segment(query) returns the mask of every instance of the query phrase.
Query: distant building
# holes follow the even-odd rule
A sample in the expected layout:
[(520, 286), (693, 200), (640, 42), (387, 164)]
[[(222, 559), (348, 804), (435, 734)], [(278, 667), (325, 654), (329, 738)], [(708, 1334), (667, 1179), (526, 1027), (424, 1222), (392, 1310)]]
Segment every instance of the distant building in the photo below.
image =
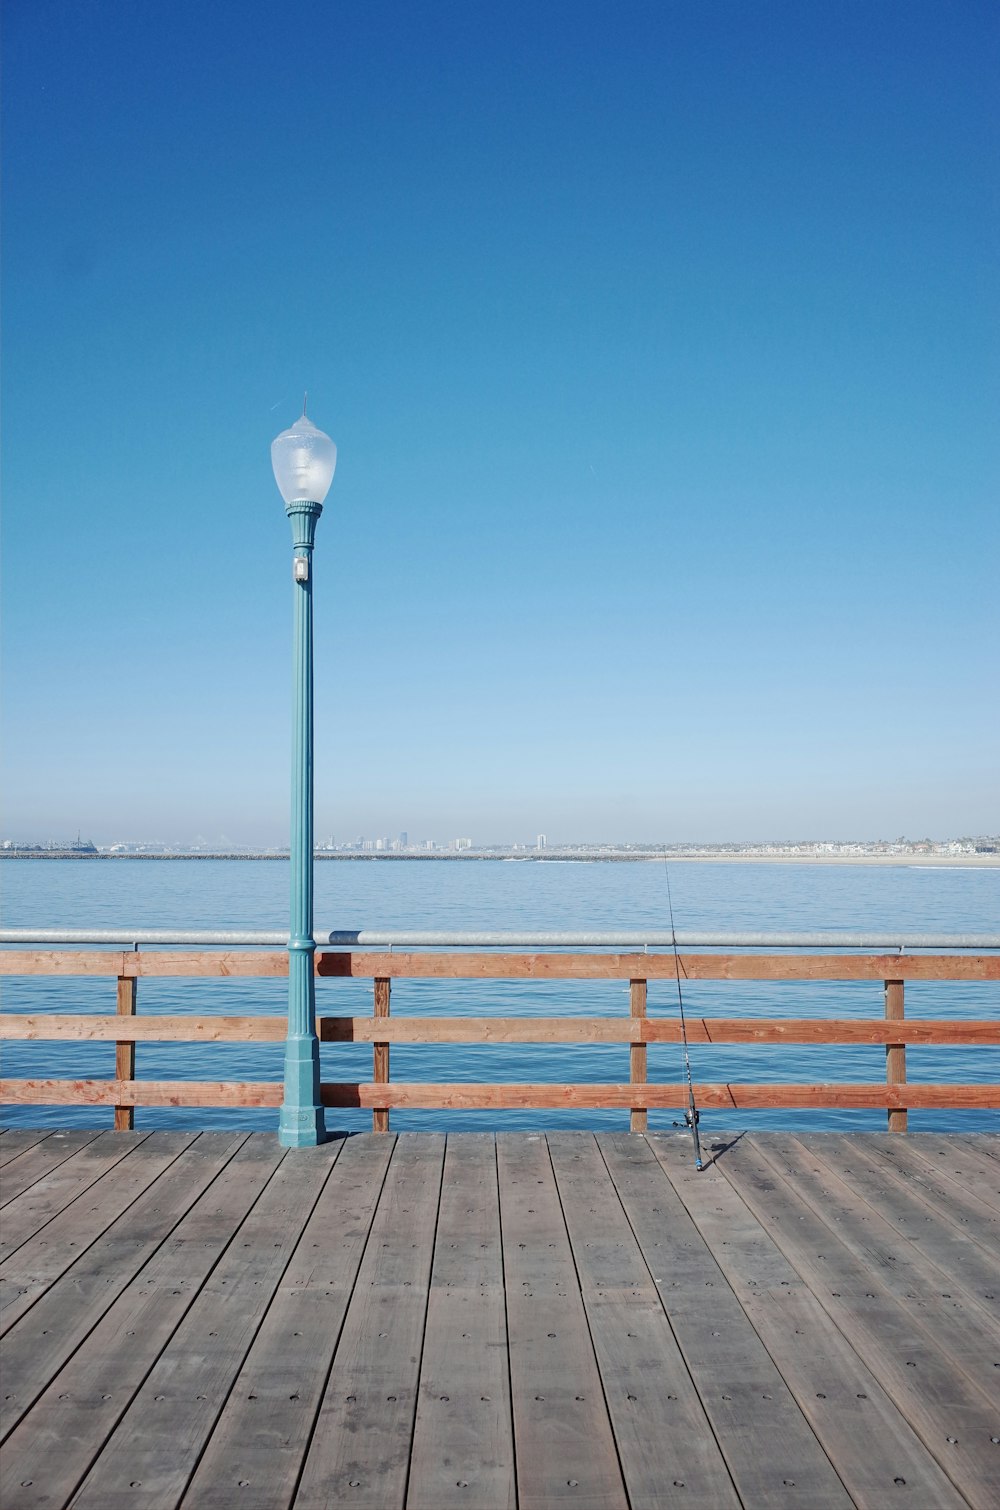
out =
[(407, 831), (401, 831), (399, 835), (398, 841), (400, 849), (404, 849), (408, 847), (408, 835)]
[(454, 840), (454, 847), (456, 851), (462, 851), (472, 849), (472, 842), (471, 838), (465, 837), (461, 837)]
[(546, 849), (547, 840), (545, 834), (538, 834), (536, 841), (536, 849), (540, 851)]

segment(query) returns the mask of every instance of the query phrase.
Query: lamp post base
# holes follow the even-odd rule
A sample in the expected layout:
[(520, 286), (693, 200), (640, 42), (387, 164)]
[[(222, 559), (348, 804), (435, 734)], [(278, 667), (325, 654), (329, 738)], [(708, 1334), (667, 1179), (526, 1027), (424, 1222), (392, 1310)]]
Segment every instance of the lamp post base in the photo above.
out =
[(284, 1099), (281, 1107), (278, 1132), (279, 1144), (293, 1148), (313, 1146), (326, 1140), (324, 1109), (320, 1100), (319, 1043), (314, 1033), (290, 1038), (286, 1043), (284, 1089)]
[(324, 1109), (320, 1107), (293, 1107), (282, 1106), (278, 1131), (278, 1139), (281, 1146), (292, 1148), (299, 1148), (315, 1146), (326, 1141), (327, 1135), (325, 1124)]

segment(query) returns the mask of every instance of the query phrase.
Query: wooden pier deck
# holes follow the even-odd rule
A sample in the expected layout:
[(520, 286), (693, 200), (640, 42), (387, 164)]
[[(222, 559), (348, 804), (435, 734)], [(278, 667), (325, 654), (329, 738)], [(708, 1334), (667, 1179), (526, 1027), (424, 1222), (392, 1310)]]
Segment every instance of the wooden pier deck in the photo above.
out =
[(288, 1154), (267, 1134), (216, 1132), (7, 1131), (0, 1138), (0, 1281), (2, 1507), (81, 1507), (411, 1510), (660, 1510), (665, 1507), (826, 1510), (1000, 1506), (1000, 1136), (747, 1135), (704, 1140), (710, 1167), (696, 1174), (686, 1134), (362, 1134)]

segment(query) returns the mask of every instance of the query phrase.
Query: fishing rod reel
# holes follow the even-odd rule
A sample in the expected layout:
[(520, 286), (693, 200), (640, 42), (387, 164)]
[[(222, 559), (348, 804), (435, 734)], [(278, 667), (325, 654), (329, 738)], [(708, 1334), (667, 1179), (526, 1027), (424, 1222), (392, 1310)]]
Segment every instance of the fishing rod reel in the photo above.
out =
[(699, 1113), (696, 1102), (690, 1059), (686, 1019), (681, 981), (680, 955), (678, 950), (668, 864), (664, 854), (664, 872), (666, 884), (680, 1026), (684, 1065), (688, 1094), (688, 1106), (684, 1113), (683, 1123), (673, 1122), (675, 1127), (683, 1126), (691, 1130), (695, 1159), (695, 1167), (700, 1172), (703, 1168), (698, 1129)]
[(693, 1105), (684, 1111), (683, 1121), (674, 1120), (672, 1125), (676, 1128), (685, 1128), (691, 1131), (693, 1140), (695, 1156), (695, 1167), (700, 1173), (704, 1167), (702, 1159), (698, 1126), (700, 1119), (700, 1111)]

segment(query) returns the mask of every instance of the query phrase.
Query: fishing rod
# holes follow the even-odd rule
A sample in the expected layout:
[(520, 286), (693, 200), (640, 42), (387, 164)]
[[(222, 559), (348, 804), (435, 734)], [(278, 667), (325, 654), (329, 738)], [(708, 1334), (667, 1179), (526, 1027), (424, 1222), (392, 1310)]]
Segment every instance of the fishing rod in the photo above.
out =
[(680, 961), (676, 937), (668, 863), (664, 855), (664, 872), (666, 881), (669, 915), (682, 1041), (688, 1096), (688, 1105), (685, 1111), (683, 1124), (675, 1122), (674, 1126), (687, 1126), (692, 1132), (696, 1170), (702, 1171), (703, 1167), (698, 1126), (700, 1117), (695, 1098), (690, 1058), (681, 981)]

